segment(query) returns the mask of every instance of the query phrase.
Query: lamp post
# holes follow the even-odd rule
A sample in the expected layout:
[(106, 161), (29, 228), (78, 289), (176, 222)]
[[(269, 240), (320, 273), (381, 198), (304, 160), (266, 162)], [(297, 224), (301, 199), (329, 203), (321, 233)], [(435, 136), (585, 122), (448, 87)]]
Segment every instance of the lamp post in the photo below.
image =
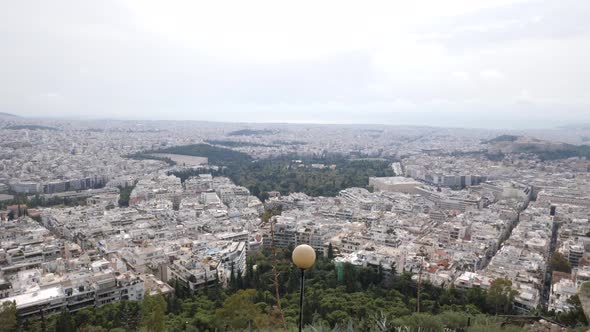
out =
[(310, 268), (314, 265), (316, 258), (315, 250), (309, 245), (304, 244), (296, 247), (292, 254), (292, 258), (293, 262), (301, 271), (300, 295), (299, 312), (299, 331), (301, 332), (303, 328), (303, 316), (302, 314), (303, 308), (304, 288), (305, 270)]

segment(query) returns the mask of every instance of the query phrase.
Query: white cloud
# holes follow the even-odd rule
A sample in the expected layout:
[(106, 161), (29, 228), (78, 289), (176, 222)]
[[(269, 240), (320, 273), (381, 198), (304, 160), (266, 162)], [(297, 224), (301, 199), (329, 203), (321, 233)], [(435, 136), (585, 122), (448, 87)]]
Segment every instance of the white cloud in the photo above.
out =
[(61, 98), (60, 94), (59, 94), (55, 92), (48, 92), (38, 95), (42, 98), (46, 98), (53, 99)]
[(460, 71), (456, 71), (451, 73), (451, 76), (456, 79), (462, 81), (467, 81), (470, 79), (470, 75), (468, 72)]
[(502, 79), (506, 76), (503, 73), (497, 70), (491, 69), (485, 69), (487, 70), (482, 70), (480, 73), (480, 77), (485, 80), (497, 80)]

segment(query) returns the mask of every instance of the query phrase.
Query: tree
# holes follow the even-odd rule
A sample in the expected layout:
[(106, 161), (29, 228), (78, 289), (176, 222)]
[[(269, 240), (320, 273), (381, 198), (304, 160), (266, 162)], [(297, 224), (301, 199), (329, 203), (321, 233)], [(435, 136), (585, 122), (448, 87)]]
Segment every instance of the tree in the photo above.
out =
[(68, 311), (63, 311), (59, 316), (55, 324), (55, 332), (75, 332), (76, 330), (73, 319)]
[(156, 295), (147, 295), (144, 299), (142, 303), (142, 316), (141, 325), (149, 332), (163, 332), (165, 329), (165, 319), (166, 321), (165, 313), (167, 305), (164, 297), (160, 294)]
[(252, 259), (248, 256), (246, 263), (246, 273), (245, 277), (244, 282), (246, 288), (254, 288), (254, 271)]
[(578, 295), (574, 295), (567, 300), (567, 303), (572, 307), (569, 311), (561, 313), (557, 315), (557, 320), (562, 323), (573, 327), (579, 325), (587, 325), (588, 323), (585, 315), (583, 309), (581, 302)]
[(140, 319), (140, 308), (137, 302), (126, 301), (121, 303), (120, 310), (121, 319), (124, 326), (124, 331), (137, 331)]
[[(337, 323), (341, 329), (349, 324), (350, 330), (367, 331), (388, 331), (400, 326), (440, 330), (444, 327), (455, 330), (484, 331), (515, 331), (515, 329), (501, 329), (500, 324), (505, 320), (480, 314), (485, 311), (501, 313), (509, 312), (511, 302), (516, 294), (508, 280), (501, 279), (494, 281), (489, 295), (483, 290), (475, 288), (463, 293), (452, 287), (446, 290), (423, 281), (421, 297), (421, 314), (411, 313), (417, 304), (417, 286), (410, 273), (404, 272), (386, 285), (380, 282), (380, 266), (365, 268), (348, 264), (343, 265), (345, 273), (341, 281), (337, 281), (335, 264), (320, 256), (315, 266), (307, 271), (306, 288), (303, 313), (305, 325), (313, 324), (317, 329), (332, 330)], [(279, 310), (278, 301), (272, 281), (274, 274), (270, 259), (272, 252), (270, 248), (264, 248), (249, 257), (245, 275), (254, 274), (254, 289), (239, 290), (223, 289), (216, 284), (191, 296), (168, 302), (168, 310), (162, 295), (148, 296), (142, 304), (124, 301), (95, 308), (89, 307), (72, 314), (73, 324), (80, 332), (151, 331), (220, 331), (253, 329), (273, 331), (283, 329), (283, 313)], [(299, 298), (299, 270), (293, 266), (290, 260), (290, 250), (277, 248), (277, 268), (282, 306), (287, 325), (286, 329), (291, 329), (297, 325)], [(572, 310), (554, 315), (557, 321), (579, 328), (586, 323), (580, 302), (575, 296), (568, 303), (572, 305)], [(22, 321), (19, 327), (23, 332), (43, 331), (40, 320)], [(61, 316), (52, 316), (48, 321), (48, 330), (53, 331), (57, 322), (69, 330), (66, 312)], [(9, 325), (0, 320), (0, 331), (9, 330)], [(470, 317), (471, 327), (466, 326)]]
[(549, 267), (551, 271), (556, 271), (560, 272), (571, 273), (572, 268), (570, 262), (559, 252), (555, 252), (551, 258), (550, 262)]
[(126, 187), (119, 187), (120, 193), (119, 199), (118, 203), (120, 207), (127, 207), (129, 206), (130, 196), (135, 186), (130, 186)]
[(300, 271), (299, 269), (295, 267), (291, 267), (289, 271), (289, 274), (286, 285), (286, 293), (290, 293), (294, 292), (298, 290), (300, 286)]
[(486, 291), (478, 287), (467, 289), (466, 296), (467, 303), (473, 304), (477, 306), (479, 308), (483, 308), (485, 307), (486, 299)]
[(232, 261), (231, 265), (230, 274), (230, 279), (229, 286), (231, 290), (235, 290), (237, 288), (237, 284), (235, 272), (234, 264)]
[(330, 260), (332, 260), (334, 257), (333, 247), (331, 242), (330, 242), (328, 247), (327, 258)]
[(356, 292), (359, 287), (359, 273), (356, 267), (350, 263), (344, 263), (343, 266), (343, 275), (344, 279), (343, 281), (347, 292)]
[(486, 299), (486, 303), (491, 313), (496, 314), (507, 314), (511, 313), (512, 309), (512, 304), (514, 299), (518, 292), (512, 289), (512, 283), (509, 279), (499, 278), (492, 281), (490, 288), (487, 293)]
[(243, 289), (244, 287), (244, 285), (242, 273), (240, 269), (238, 269), (237, 272), (236, 281), (236, 285), (238, 289)]
[(2, 306), (0, 306), (0, 326), (2, 331), (11, 332), (17, 332), (17, 315), (16, 306), (15, 302), (6, 301), (2, 303)]
[(390, 274), (392, 279), (396, 277), (397, 273), (397, 266), (395, 261), (392, 261), (391, 265), (390, 266)]
[[(21, 326), (20, 329), (21, 332), (33, 332), (46, 331), (46, 330), (42, 324), (41, 320), (35, 319), (30, 319), (24, 321)], [(81, 332), (86, 332), (82, 330), (81, 330)], [(13, 330), (16, 331), (18, 330)]]
[(222, 308), (216, 310), (215, 314), (218, 320), (226, 324), (233, 329), (244, 329), (251, 325), (259, 328), (265, 325), (265, 318), (261, 309), (252, 302), (255, 295), (256, 291), (252, 289), (240, 290), (225, 301)]

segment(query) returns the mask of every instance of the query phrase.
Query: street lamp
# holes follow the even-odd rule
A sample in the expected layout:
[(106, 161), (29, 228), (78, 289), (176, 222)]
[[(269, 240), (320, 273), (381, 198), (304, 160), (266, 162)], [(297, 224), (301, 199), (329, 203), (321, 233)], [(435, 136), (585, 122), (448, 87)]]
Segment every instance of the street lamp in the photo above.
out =
[(301, 271), (300, 295), (299, 316), (299, 331), (301, 332), (303, 327), (303, 317), (302, 313), (303, 309), (304, 285), (305, 270), (311, 268), (315, 262), (316, 258), (316, 254), (314, 249), (308, 245), (304, 244), (296, 247), (292, 254), (292, 258), (293, 262)]

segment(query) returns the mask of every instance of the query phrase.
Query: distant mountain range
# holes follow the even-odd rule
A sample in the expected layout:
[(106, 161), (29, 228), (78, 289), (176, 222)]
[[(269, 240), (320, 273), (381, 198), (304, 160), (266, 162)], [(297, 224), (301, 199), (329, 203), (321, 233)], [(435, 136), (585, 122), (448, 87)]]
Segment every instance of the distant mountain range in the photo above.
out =
[(0, 112), (0, 116), (7, 117), (20, 117), (18, 116), (13, 114), (2, 112)]

